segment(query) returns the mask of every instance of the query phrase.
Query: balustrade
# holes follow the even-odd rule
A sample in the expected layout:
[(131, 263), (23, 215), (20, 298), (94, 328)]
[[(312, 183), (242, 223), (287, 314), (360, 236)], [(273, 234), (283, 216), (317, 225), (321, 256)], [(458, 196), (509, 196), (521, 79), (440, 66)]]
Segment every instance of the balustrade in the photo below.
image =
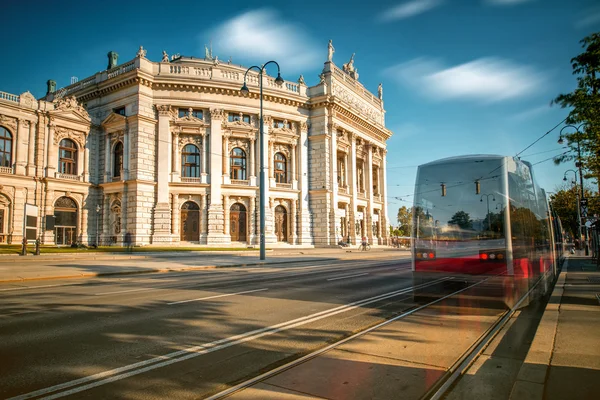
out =
[(13, 168), (11, 167), (0, 167), (0, 173), (7, 174), (13, 174)]
[(181, 177), (181, 182), (184, 183), (201, 183), (201, 178), (197, 177)]
[(17, 95), (12, 94), (0, 91), (0, 99), (6, 100), (18, 103), (19, 101), (19, 96)]
[(249, 186), (249, 181), (247, 180), (241, 180), (231, 179), (231, 183), (232, 185), (236, 185)]

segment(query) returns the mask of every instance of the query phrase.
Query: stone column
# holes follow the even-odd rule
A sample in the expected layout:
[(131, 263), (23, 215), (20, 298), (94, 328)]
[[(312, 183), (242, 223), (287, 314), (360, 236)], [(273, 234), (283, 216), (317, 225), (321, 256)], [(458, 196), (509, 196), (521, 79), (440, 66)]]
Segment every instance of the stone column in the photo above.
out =
[(27, 176), (35, 176), (36, 171), (35, 158), (35, 151), (36, 145), (35, 136), (36, 124), (30, 121), (29, 130), (28, 148), (27, 165)]
[(103, 238), (103, 242), (107, 242), (106, 241), (112, 234), (110, 231), (110, 218), (111, 196), (109, 195), (105, 195), (103, 215), (102, 233), (101, 237)]
[(299, 235), (298, 240), (299, 244), (314, 244), (311, 222), (311, 217), (308, 200), (309, 185), (308, 178), (308, 172), (309, 168), (308, 161), (308, 126), (306, 122), (300, 122), (299, 154), (298, 161), (299, 162), (298, 171), (300, 171), (299, 178), (300, 200), (298, 205), (299, 207), (299, 216), (298, 227)]
[[(45, 208), (44, 215), (54, 215), (54, 208), (53, 204), (54, 200), (54, 191), (48, 189), (48, 182), (45, 185), (45, 196), (44, 200)], [(42, 237), (42, 244), (50, 244), (54, 243), (54, 239), (55, 231), (54, 229), (50, 230), (45, 229), (45, 225)]]
[(224, 173), (223, 166), (223, 144), (222, 129), (221, 125), (224, 113), (223, 109), (211, 109), (210, 138), (210, 148), (211, 152), (210, 165), (210, 204), (208, 210), (208, 228), (207, 243), (213, 245), (230, 243), (230, 238), (224, 235), (224, 210), (222, 201), (221, 186), (223, 181), (222, 177)]
[(373, 203), (374, 199), (373, 192), (373, 144), (367, 144), (367, 148), (368, 152), (367, 157), (366, 186), (368, 202), (367, 209), (365, 214), (368, 214), (368, 218), (366, 218), (366, 230), (368, 239), (370, 243), (374, 243), (373, 240), (374, 237), (373, 232), (373, 216), (374, 210)]
[(179, 194), (173, 192), (172, 197), (172, 202), (171, 206), (172, 210), (172, 227), (171, 232), (174, 237), (174, 241), (180, 241), (180, 223), (179, 200)]
[(256, 176), (255, 155), (255, 140), (254, 138), (250, 138), (250, 144), (249, 148), (250, 156), (249, 168), (248, 169), (250, 173), (249, 176), (249, 182), (250, 186), (256, 186)]
[(298, 185), (298, 179), (296, 175), (296, 144), (292, 144), (291, 151), (291, 162), (290, 160), (291, 179), (289, 180), (292, 184), (292, 189), (297, 189)]
[(172, 139), (172, 165), (171, 182), (179, 182), (181, 173), (180, 171), (181, 165), (181, 158), (179, 155), (179, 132), (173, 132)]
[(46, 177), (54, 178), (57, 167), (58, 160), (57, 159), (58, 156), (57, 151), (57, 146), (54, 142), (55, 134), (55, 126), (54, 122), (50, 122), (49, 127), (47, 157)]
[(13, 143), (13, 149), (15, 153), (15, 174), (20, 175), (25, 175), (25, 168), (27, 164), (26, 157), (27, 159), (27, 154), (26, 139), (29, 134), (29, 121), (22, 119), (18, 119), (18, 125), (16, 139)]
[(290, 244), (296, 244), (296, 236), (297, 238), (296, 230), (297, 208), (297, 204), (298, 200), (294, 199), (293, 199), (289, 202), (291, 202), (290, 223)]
[(357, 195), (358, 187), (356, 168), (356, 137), (353, 133), (349, 133), (349, 136), (351, 144), (351, 151), (350, 155), (351, 167), (351, 181), (349, 185), (349, 190), (351, 191), (351, 195), (350, 214), (346, 217), (350, 218), (350, 229), (349, 236), (351, 244), (356, 244), (356, 224), (357, 202)]
[(112, 179), (111, 172), (112, 169), (111, 164), (111, 155), (110, 136), (108, 132), (105, 132), (105, 177), (104, 182), (111, 182), (111, 177)]
[[(169, 190), (169, 175), (168, 168), (162, 168), (157, 168), (156, 202), (153, 212), (153, 233), (151, 239), (152, 243), (171, 242), (171, 212)], [(158, 113), (158, 139), (156, 159), (156, 164), (160, 166), (169, 165), (169, 144), (172, 138), (170, 130), (171, 108), (169, 105), (157, 105)]]
[(89, 205), (88, 202), (89, 196), (84, 196), (82, 203), (81, 215), (80, 232), (80, 236), (79, 240), (80, 240), (82, 244), (86, 245), (89, 243), (88, 230), (89, 222), (88, 217), (90, 203)]
[(224, 229), (223, 233), (226, 235), (230, 235), (230, 223), (229, 196), (224, 194), (223, 198), (224, 218)]
[(248, 243), (253, 244), (257, 242), (256, 239), (256, 228), (255, 206), (256, 198), (257, 197), (253, 196), (249, 198), (249, 212), (248, 216), (249, 226), (248, 234), (249, 232)]
[(200, 213), (201, 211), (200, 234), (200, 244), (206, 244), (207, 242), (208, 228), (208, 218), (207, 199), (207, 195), (201, 195), (201, 208)]
[(206, 133), (203, 133), (201, 139), (202, 148), (201, 153), (202, 153), (201, 168), (201, 182), (203, 183), (207, 183), (208, 170), (207, 169), (207, 160), (209, 156), (208, 150), (208, 146), (207, 142)]
[(129, 174), (130, 168), (129, 170), (130, 154), (130, 141), (131, 135), (129, 129), (129, 124), (127, 123), (123, 138), (123, 158), (122, 175), (121, 179), (125, 180), (125, 181), (129, 180)]
[(381, 218), (380, 225), (382, 226), (382, 230), (384, 239), (383, 244), (387, 245), (388, 243), (389, 232), (388, 225), (388, 216), (387, 212), (388, 208), (387, 189), (387, 150), (384, 149), (383, 152), (382, 166), (383, 172), (382, 192), (383, 202), (383, 209), (381, 214)]
[[(276, 243), (277, 239), (274, 233), (274, 223), (272, 210), (270, 206), (270, 196), (269, 198), (270, 190), (270, 180), (267, 175), (266, 180), (267, 183), (264, 189), (266, 202), (265, 207), (265, 243)], [(265, 155), (264, 164), (260, 166), (265, 171), (265, 175), (269, 173), (269, 167), (272, 157), (268, 157), (270, 145), (268, 138), (269, 138), (269, 133), (272, 126), (272, 118), (269, 116), (264, 116), (263, 130), (264, 132), (264, 139), (261, 144)]]
[[(268, 139), (268, 152), (265, 154), (268, 154), (268, 176), (270, 180), (274, 180), (274, 145), (272, 141)], [(270, 185), (273, 186), (275, 185)]]
[(89, 182), (89, 137), (86, 133), (86, 135), (84, 135), (83, 160), (83, 171), (82, 176), (83, 182)]
[(337, 245), (340, 239), (338, 234), (339, 228), (339, 221), (337, 217), (338, 197), (337, 166), (337, 136), (335, 127), (333, 124), (329, 124), (328, 131), (330, 137), (329, 146), (330, 144), (329, 153), (329, 176), (328, 178), (330, 182), (331, 192), (331, 203), (329, 213), (329, 234), (328, 245)]

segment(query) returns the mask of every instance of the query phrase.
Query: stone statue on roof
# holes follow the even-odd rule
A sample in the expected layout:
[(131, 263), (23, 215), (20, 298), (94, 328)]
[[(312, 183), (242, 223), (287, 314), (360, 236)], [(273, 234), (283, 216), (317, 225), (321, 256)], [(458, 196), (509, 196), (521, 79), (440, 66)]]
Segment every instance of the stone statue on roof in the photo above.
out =
[(378, 98), (381, 100), (383, 100), (383, 92), (382, 83), (379, 83), (378, 88)]
[(161, 62), (167, 62), (168, 64), (169, 60), (169, 57), (166, 51), (163, 50), (162, 54), (162, 58)]
[(305, 85), (305, 81), (303, 75), (300, 75), (299, 80), (298, 78), (298, 83), (302, 85)]
[(141, 58), (145, 58), (147, 53), (147, 50), (144, 49), (143, 46), (140, 46), (138, 52), (136, 53), (136, 57)]
[(328, 46), (328, 57), (327, 61), (330, 62), (332, 62), (333, 55), (335, 51), (335, 50), (332, 44), (332, 40), (330, 38)]
[(348, 63), (343, 64), (343, 71), (349, 74), (353, 79), (358, 80), (358, 71), (354, 66), (354, 59), (355, 53), (353, 53)]

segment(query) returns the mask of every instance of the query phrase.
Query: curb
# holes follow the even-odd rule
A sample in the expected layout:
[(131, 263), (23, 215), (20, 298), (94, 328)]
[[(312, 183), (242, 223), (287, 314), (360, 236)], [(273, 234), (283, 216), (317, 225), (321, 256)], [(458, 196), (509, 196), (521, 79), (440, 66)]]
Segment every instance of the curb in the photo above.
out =
[(100, 277), (120, 275), (134, 275), (156, 273), (178, 272), (202, 270), (225, 268), (263, 266), (273, 264), (306, 263), (306, 262), (323, 261), (337, 261), (340, 259), (332, 258), (319, 258), (321, 259), (301, 260), (295, 260), (271, 262), (235, 264), (223, 265), (211, 265), (195, 267), (172, 269), (152, 269), (136, 271), (121, 271), (111, 272), (89, 273), (85, 273), (74, 275), (69, 275), (46, 277), (31, 277), (25, 278), (4, 280), (0, 279), (0, 283), (11, 283), (28, 281), (43, 280), (72, 279), (81, 278)]
[(509, 398), (511, 400), (543, 400), (546, 378), (553, 353), (558, 324), (559, 313), (568, 269), (569, 258), (566, 258), (565, 262), (539, 324), (533, 341), (525, 359), (520, 369)]

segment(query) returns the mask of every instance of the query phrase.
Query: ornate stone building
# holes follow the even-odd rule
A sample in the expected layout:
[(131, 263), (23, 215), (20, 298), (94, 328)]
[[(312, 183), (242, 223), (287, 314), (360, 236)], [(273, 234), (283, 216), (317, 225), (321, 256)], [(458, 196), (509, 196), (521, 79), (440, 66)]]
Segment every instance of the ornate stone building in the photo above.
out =
[[(186, 242), (213, 245), (258, 244), (259, 108), (258, 74), (249, 71), (247, 78), (250, 95), (240, 93), (246, 69), (211, 58), (166, 57), (160, 62), (149, 61), (142, 47), (134, 59), (118, 66), (116, 53), (110, 52), (108, 69), (57, 91), (54, 81), (48, 81), (48, 94), (38, 101), (28, 92), (17, 96), (0, 91), (0, 242), (20, 243), (24, 235), (26, 203), (38, 206), (37, 235), (44, 243), (65, 245), (77, 240), (90, 244), (122, 243), (126, 232), (131, 232), (135, 245)], [(287, 81), (279, 86), (272, 77), (264, 77), (265, 170), (267, 174), (266, 241), (271, 244), (331, 246), (348, 237), (353, 244), (364, 235), (373, 243), (386, 244), (388, 233), (386, 211), (386, 142), (392, 134), (385, 126), (382, 90), (374, 97), (359, 81), (353, 58), (340, 69), (333, 62), (332, 44), (318, 85), (307, 88), (301, 75), (297, 83)]]

